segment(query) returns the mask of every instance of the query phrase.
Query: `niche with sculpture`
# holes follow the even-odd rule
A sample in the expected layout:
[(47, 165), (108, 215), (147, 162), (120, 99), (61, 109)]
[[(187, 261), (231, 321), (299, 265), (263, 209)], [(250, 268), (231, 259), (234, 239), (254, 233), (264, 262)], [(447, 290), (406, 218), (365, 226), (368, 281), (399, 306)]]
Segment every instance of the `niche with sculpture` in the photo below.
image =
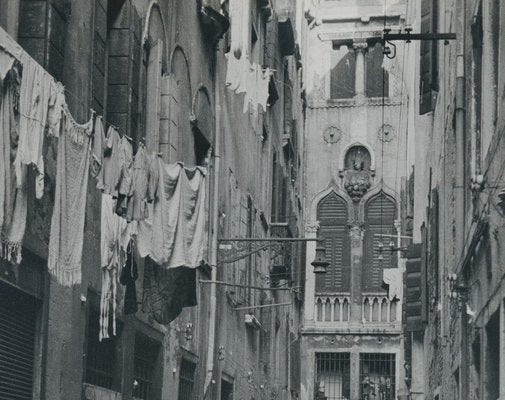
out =
[(343, 177), (344, 187), (353, 201), (358, 202), (370, 188), (372, 182), (371, 159), (369, 151), (363, 146), (358, 145), (350, 148), (345, 155)]

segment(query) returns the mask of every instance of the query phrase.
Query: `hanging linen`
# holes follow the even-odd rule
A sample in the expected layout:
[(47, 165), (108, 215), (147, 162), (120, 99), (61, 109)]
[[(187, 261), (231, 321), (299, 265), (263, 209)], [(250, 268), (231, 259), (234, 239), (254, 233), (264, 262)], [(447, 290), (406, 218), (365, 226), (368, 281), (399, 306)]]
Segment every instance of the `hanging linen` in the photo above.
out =
[(149, 216), (148, 212), (147, 203), (152, 200), (152, 193), (156, 190), (149, 187), (152, 186), (151, 175), (154, 179), (158, 174), (157, 163), (152, 163), (144, 146), (141, 146), (135, 155), (132, 170), (132, 179), (130, 191), (128, 195), (128, 200), (126, 218), (129, 221), (138, 221), (143, 220)]
[(159, 178), (155, 201), (153, 205), (152, 216), (147, 223), (138, 223), (138, 245), (140, 254), (143, 258), (148, 254), (154, 262), (168, 268), (174, 268), (182, 266), (196, 268), (204, 261), (207, 247), (205, 193), (205, 169), (200, 167), (186, 168), (180, 163), (168, 165), (158, 158)]
[(116, 313), (118, 273), (120, 269), (124, 266), (126, 259), (126, 250), (131, 237), (130, 228), (125, 219), (118, 216), (115, 212), (117, 200), (108, 194), (102, 194), (101, 217), (101, 260), (102, 282), (100, 308), (100, 325), (99, 340), (109, 337), (110, 308), (112, 304), (112, 334), (116, 335)]
[(96, 116), (95, 121), (93, 132), (93, 144), (92, 151), (91, 172), (92, 176), (97, 179), (97, 188), (102, 190), (103, 186), (103, 175), (100, 173), (102, 168), (104, 153), (106, 149), (106, 142), (105, 133), (103, 125), (103, 121), (101, 116)]
[(144, 270), (142, 312), (151, 314), (156, 321), (161, 324), (168, 324), (176, 318), (181, 313), (183, 308), (188, 307), (192, 307), (197, 305), (196, 283), (196, 270), (192, 268), (181, 267), (168, 269), (163, 266), (157, 265), (151, 258), (147, 257), (145, 261)]
[(403, 282), (403, 276), (402, 272), (400, 268), (390, 268), (388, 269), (383, 269), (383, 285), (388, 291), (388, 299), (391, 301), (400, 299)]
[(7, 75), (0, 86), (0, 207), (0, 257), (16, 263), (21, 263), (22, 243), (26, 227), (27, 209), (27, 197), (26, 186), (27, 170), (25, 165), (21, 169), (21, 180), (20, 185), (16, 185), (16, 176), (12, 167), (16, 154), (18, 138), (18, 128), (19, 116), (17, 112), (18, 105), (17, 101), (19, 89), (19, 75), (15, 67)]
[(76, 123), (71, 116), (66, 106), (64, 112), (64, 120), (59, 138), (57, 161), (57, 170), (55, 194), (55, 201), (51, 223), (48, 262), (49, 272), (55, 276), (60, 284), (69, 286), (81, 283), (81, 264), (84, 230), (85, 211), (90, 157), (90, 146), (93, 123), (93, 117), (86, 123), (81, 125)]
[(132, 243), (131, 241), (127, 253), (128, 253), (126, 261), (121, 269), (120, 278), (120, 283), (125, 286), (124, 301), (124, 307), (123, 309), (124, 315), (134, 314), (138, 311), (137, 298), (136, 285), (135, 283), (138, 278), (138, 270), (137, 265), (134, 259), (132, 248)]
[(47, 119), (49, 102), (51, 94), (51, 86), (54, 80), (47, 72), (26, 53), (21, 54), (21, 63), (23, 68), (20, 92), (19, 107), (19, 140), (17, 154), (14, 164), (16, 171), (16, 175), (18, 186), (21, 185), (23, 165), (33, 165), (37, 171), (36, 186), (36, 192), (39, 197), (43, 191), (43, 185), (44, 165), (42, 153), (45, 128)]
[(97, 188), (101, 189), (103, 193), (110, 194), (114, 197), (118, 196), (117, 189), (119, 182), (121, 170), (120, 163), (120, 152), (119, 145), (121, 138), (119, 134), (114, 127), (110, 126), (108, 129), (104, 149), (103, 163), (98, 180)]

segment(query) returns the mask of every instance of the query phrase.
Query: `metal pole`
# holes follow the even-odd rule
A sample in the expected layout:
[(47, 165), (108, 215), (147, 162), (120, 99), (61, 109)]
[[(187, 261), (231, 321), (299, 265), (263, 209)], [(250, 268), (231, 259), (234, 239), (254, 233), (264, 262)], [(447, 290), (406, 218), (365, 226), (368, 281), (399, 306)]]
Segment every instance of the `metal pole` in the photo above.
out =
[(199, 280), (200, 283), (207, 284), (217, 284), (225, 286), (244, 288), (263, 290), (277, 291), (280, 290), (290, 290), (293, 288), (284, 287), (286, 288), (274, 288), (262, 287), (247, 285), (234, 284), (222, 281), (212, 280)]
[(238, 310), (255, 309), (271, 307), (280, 306), (287, 306), (293, 304), (290, 302), (286, 303), (282, 303), (272, 304), (253, 306), (241, 307), (234, 308), (231, 310), (235, 311)]

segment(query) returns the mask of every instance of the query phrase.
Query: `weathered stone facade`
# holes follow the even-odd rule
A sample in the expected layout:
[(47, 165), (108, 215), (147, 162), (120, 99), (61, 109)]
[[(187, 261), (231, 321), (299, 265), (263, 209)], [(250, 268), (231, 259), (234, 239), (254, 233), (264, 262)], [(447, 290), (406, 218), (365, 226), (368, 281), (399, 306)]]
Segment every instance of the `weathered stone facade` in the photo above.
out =
[[(422, 323), (412, 335), (412, 398), (427, 399), (503, 399), (505, 383), (504, 288), (502, 213), (499, 194), (503, 184), (503, 133), (504, 119), (503, 95), (505, 75), (500, 67), (504, 59), (505, 4), (501, 1), (467, 1), (441, 2), (419, 1), (417, 12), (425, 22), (433, 24), (434, 32), (455, 32), (458, 38), (445, 45), (441, 41), (433, 47), (424, 47), (424, 54), (433, 60), (433, 71), (418, 78), (419, 87), (424, 90), (428, 78), (433, 100), (417, 105), (419, 114), (416, 118), (417, 131), (426, 133), (416, 137), (414, 188), (414, 241), (423, 244), (422, 270), (426, 280), (421, 283)], [(421, 22), (413, 29), (426, 31), (427, 26)]]
[[(165, 161), (209, 166), (209, 261), (216, 257), (218, 238), (268, 237), (275, 235), (297, 237), (303, 233), (303, 198), (297, 195), (304, 184), (303, 163), (304, 129), (300, 54), (295, 27), (301, 18), (296, 2), (249, 0), (252, 19), (244, 28), (248, 33), (251, 47), (247, 51), (252, 61), (275, 70), (270, 82), (268, 108), (264, 111), (243, 110), (244, 96), (226, 88), (226, 58), (231, 38), (227, 30), (229, 6), (227, 1), (71, 0), (51, 1), (1, 0), (0, 24), (26, 51), (64, 85), (70, 111), (79, 123), (89, 118), (91, 108), (138, 142), (144, 137), (147, 149), (161, 152)], [(151, 316), (138, 311), (135, 315), (118, 315), (118, 332), (112, 353), (115, 357), (110, 384), (102, 385), (89, 382), (88, 346), (94, 309), (98, 306), (100, 286), (100, 194), (91, 182), (88, 189), (81, 285), (64, 288), (47, 274), (46, 261), (56, 168), (57, 139), (46, 141), (46, 195), (40, 200), (31, 199), (21, 277), (32, 276), (24, 280), (6, 263), (2, 262), (2, 280), (21, 287), (37, 300), (36, 351), (34, 359), (33, 399), (191, 398), (181, 396), (181, 381), (193, 387), (192, 398), (205, 399), (232, 398), (299, 398), (298, 337), (302, 255), (301, 247), (291, 254), (291, 263), (282, 277), (270, 277), (272, 264), (266, 251), (231, 264), (218, 264), (197, 272), (198, 281), (214, 279), (239, 285), (268, 287), (273, 278), (290, 290), (269, 291), (217, 285), (213, 296), (212, 283), (197, 282), (198, 306), (184, 310), (177, 319), (165, 327), (156, 323)], [(147, 378), (151, 383), (149, 396), (134, 393), (139, 384), (139, 358), (135, 347), (146, 352), (155, 367)], [(142, 299), (143, 260), (138, 260), (137, 298)], [(255, 310), (232, 310), (236, 307), (288, 303), (290, 304)], [(254, 314), (261, 326), (250, 326), (245, 314)]]
[[(408, 99), (413, 92), (409, 81), (413, 65), (413, 54), (409, 47), (396, 43), (396, 58), (390, 59), (383, 57), (380, 41), (384, 25), (394, 30), (402, 29), (411, 17), (405, 1), (394, 2), (384, 11), (383, 6), (373, 1), (342, 1), (338, 2), (308, 2), (306, 15), (310, 24), (304, 36), (305, 77), (308, 105), (306, 123), (305, 174), (306, 236), (321, 237), (337, 249), (327, 256), (330, 263), (328, 277), (320, 278), (307, 274), (302, 327), (302, 399), (327, 398), (348, 398), (354, 400), (365, 398), (395, 398), (405, 392), (401, 327), (402, 294), (391, 300), (382, 286), (382, 269), (393, 268), (400, 275), (405, 263), (400, 252), (387, 249), (406, 243), (396, 235), (406, 235), (400, 224), (404, 214), (400, 196), (410, 170), (407, 160), (409, 145), (415, 134), (409, 116), (413, 109)], [(307, 260), (313, 259), (315, 246), (308, 244)], [(310, 229), (316, 221), (320, 224), (317, 231)], [(323, 359), (333, 360), (325, 366)], [(332, 367), (336, 362), (345, 367)]]

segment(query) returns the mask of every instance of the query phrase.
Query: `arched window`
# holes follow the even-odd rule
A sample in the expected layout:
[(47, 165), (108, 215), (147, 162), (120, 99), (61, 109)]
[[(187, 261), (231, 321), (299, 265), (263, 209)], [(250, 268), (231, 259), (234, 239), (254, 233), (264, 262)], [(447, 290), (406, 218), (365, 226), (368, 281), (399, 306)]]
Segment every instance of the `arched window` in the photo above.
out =
[(349, 236), (347, 227), (348, 219), (347, 203), (339, 196), (336, 193), (332, 192), (321, 200), (318, 206), (317, 215), (317, 219), (320, 225), (319, 231), (319, 235), (325, 242), (327, 260), (330, 264), (326, 274), (316, 277), (316, 292), (323, 293), (327, 292), (334, 293), (350, 292), (350, 247)]
[(188, 65), (186, 58), (182, 49), (178, 47), (173, 53), (171, 58), (170, 101), (170, 138), (171, 150), (175, 153), (170, 155), (170, 162), (180, 161), (188, 165), (195, 165), (196, 163), (194, 136), (192, 132), (190, 121), (190, 117), (192, 106), (192, 99)]
[[(364, 292), (382, 292), (385, 290), (381, 288), (381, 270), (384, 268), (395, 268), (397, 265), (397, 255), (388, 251), (390, 241), (396, 244), (396, 238), (382, 235), (395, 235), (396, 231), (394, 224), (397, 212), (395, 202), (388, 196), (382, 192), (369, 200), (365, 206), (364, 258), (363, 263), (362, 286)], [(383, 243), (384, 247), (382, 254), (383, 259), (380, 261), (379, 243)]]

